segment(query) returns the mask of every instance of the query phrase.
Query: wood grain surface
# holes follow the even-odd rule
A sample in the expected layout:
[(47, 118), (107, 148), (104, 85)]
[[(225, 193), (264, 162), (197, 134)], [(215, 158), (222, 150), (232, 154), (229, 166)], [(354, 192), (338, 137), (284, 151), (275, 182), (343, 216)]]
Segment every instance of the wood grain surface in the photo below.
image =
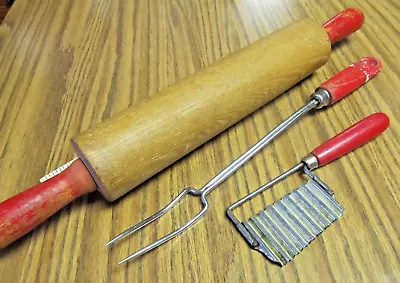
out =
[[(41, 176), (74, 157), (70, 142), (71, 137), (201, 68), (298, 19), (309, 17), (322, 23), (342, 9), (353, 6), (363, 9), (366, 19), (362, 30), (336, 46), (328, 63), (314, 74), (255, 113), (149, 180), (134, 191), (113, 203), (106, 202), (99, 193), (93, 193), (72, 203), (34, 231), (0, 252), (0, 282), (305, 282), (398, 282), (400, 278), (400, 211), (399, 206), (400, 142), (400, 59), (400, 4), (394, 0), (373, 1), (251, 0), (158, 1), (54, 0), (16, 0), (0, 28), (0, 200), (5, 199), (37, 183)], [(293, 165), (321, 142), (369, 114), (384, 111), (391, 119), (391, 126), (384, 134), (360, 149), (316, 171), (319, 176), (332, 187), (338, 200), (345, 208), (345, 215), (330, 227), (288, 265), (282, 268), (270, 263), (258, 252), (251, 250), (225, 216), (225, 209), (233, 202)], [(104, 245), (111, 237), (158, 210), (187, 186), (199, 188), (304, 102), (318, 85), (336, 72), (364, 56), (376, 56), (383, 61), (384, 67), (379, 75), (349, 97), (332, 107), (307, 116), (209, 195), (210, 209), (203, 219), (183, 235), (142, 257), (125, 265), (118, 265), (118, 261), (183, 223), (198, 211), (200, 204), (189, 198), (159, 222), (109, 248)], [(237, 214), (244, 219), (297, 187), (305, 179), (295, 175), (244, 206)]]

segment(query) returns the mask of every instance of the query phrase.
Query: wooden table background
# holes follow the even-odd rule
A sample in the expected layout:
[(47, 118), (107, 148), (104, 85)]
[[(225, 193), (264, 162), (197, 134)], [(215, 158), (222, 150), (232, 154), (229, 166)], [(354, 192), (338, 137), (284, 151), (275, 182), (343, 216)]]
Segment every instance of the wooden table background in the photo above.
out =
[[(252, 0), (157, 1), (59, 0), (17, 0), (0, 28), (0, 200), (5, 199), (38, 182), (41, 176), (74, 157), (69, 141), (72, 136), (205, 66), (298, 19), (309, 17), (321, 23), (346, 7), (359, 7), (364, 11), (366, 19), (362, 30), (335, 47), (330, 60), (312, 76), (280, 97), (114, 203), (107, 203), (97, 192), (74, 202), (28, 235), (0, 252), (0, 282), (285, 282), (369, 282), (398, 282), (400, 278), (399, 251), (400, 213), (399, 209), (400, 73), (400, 3), (395, 0), (376, 1)], [(234, 201), (294, 164), (319, 143), (367, 115), (379, 111), (385, 112), (391, 119), (391, 126), (383, 135), (356, 151), (318, 170), (317, 174), (334, 189), (338, 200), (346, 209), (343, 217), (329, 228), (287, 266), (281, 268), (268, 262), (261, 254), (250, 249), (225, 216), (225, 209)], [(203, 219), (183, 235), (129, 264), (119, 266), (118, 261), (182, 223), (194, 214), (200, 204), (189, 199), (158, 223), (110, 248), (103, 245), (113, 236), (162, 207), (186, 186), (200, 187), (305, 101), (319, 83), (362, 56), (375, 56), (382, 59), (384, 67), (380, 75), (333, 107), (306, 117), (259, 154), (209, 196), (210, 209)], [(238, 216), (247, 217), (300, 185), (301, 177), (292, 177), (238, 211)]]

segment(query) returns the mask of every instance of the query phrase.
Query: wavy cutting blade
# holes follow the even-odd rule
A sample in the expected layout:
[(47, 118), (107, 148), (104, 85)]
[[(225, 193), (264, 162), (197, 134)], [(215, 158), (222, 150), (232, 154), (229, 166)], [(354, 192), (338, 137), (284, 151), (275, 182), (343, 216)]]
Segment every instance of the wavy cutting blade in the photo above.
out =
[(251, 235), (258, 242), (253, 248), (259, 251), (271, 261), (283, 266), (289, 262), (317, 237), (325, 229), (336, 220), (343, 215), (344, 209), (336, 200), (333, 195), (330, 194), (312, 179), (294, 191), (252, 217), (249, 220), (242, 223)]

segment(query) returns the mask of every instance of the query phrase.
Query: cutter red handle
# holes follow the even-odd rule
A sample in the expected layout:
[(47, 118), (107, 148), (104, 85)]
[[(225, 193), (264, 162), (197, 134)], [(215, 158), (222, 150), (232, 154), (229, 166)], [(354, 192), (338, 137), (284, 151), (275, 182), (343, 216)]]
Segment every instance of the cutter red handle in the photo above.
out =
[(332, 44), (341, 40), (358, 30), (362, 26), (364, 21), (364, 17), (363, 13), (360, 9), (354, 8), (349, 8), (344, 10), (332, 18), (322, 25), (327, 32), (330, 40)]
[(58, 175), (15, 196), (0, 203), (0, 248), (4, 248), (9, 244), (26, 234), (56, 212), (69, 203), (80, 196), (95, 190), (96, 186), (86, 168), (80, 160), (76, 160), (64, 171)]
[(380, 71), (382, 67), (382, 63), (377, 59), (373, 57), (365, 57), (354, 63), (350, 65), (350, 66), (339, 72), (318, 87), (324, 89), (329, 92), (331, 98), (330, 105), (338, 101), (346, 96), (364, 84), (377, 75)]
[(317, 158), (319, 166), (322, 166), (346, 154), (368, 142), (383, 132), (388, 128), (390, 121), (387, 115), (383, 113), (375, 113), (363, 119), (327, 141), (312, 151), (312, 154)]

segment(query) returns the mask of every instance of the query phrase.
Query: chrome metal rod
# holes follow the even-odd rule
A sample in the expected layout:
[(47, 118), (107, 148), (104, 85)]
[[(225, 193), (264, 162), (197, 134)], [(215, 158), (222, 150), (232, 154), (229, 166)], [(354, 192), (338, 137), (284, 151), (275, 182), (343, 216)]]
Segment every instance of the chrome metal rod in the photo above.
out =
[(237, 229), (248, 243), (253, 249), (257, 249), (259, 244), (257, 240), (249, 233), (248, 229), (244, 226), (242, 222), (237, 219), (233, 212), (233, 210), (240, 206), (244, 203), (250, 200), (256, 196), (260, 194), (282, 180), (303, 168), (307, 168), (306, 163), (301, 162), (293, 167), (282, 174), (276, 177), (272, 180), (258, 189), (240, 199), (228, 207), (226, 213), (228, 217), (233, 223)]
[(247, 151), (238, 158), (213, 178), (205, 185), (200, 190), (206, 195), (219, 185), (235, 172), (250, 159), (272, 141), (276, 137), (283, 132), (288, 128), (295, 122), (304, 115), (310, 111), (318, 106), (320, 102), (316, 99), (311, 99), (310, 101), (291, 115), (285, 120), (277, 126), (259, 141), (255, 144)]
[(277, 183), (291, 175), (296, 172), (300, 170), (306, 166), (303, 162), (300, 162), (300, 163), (275, 178), (266, 184), (262, 186), (256, 190), (242, 198), (237, 201), (230, 206), (229, 205), (228, 210), (232, 210), (236, 208), (246, 202), (270, 188)]

